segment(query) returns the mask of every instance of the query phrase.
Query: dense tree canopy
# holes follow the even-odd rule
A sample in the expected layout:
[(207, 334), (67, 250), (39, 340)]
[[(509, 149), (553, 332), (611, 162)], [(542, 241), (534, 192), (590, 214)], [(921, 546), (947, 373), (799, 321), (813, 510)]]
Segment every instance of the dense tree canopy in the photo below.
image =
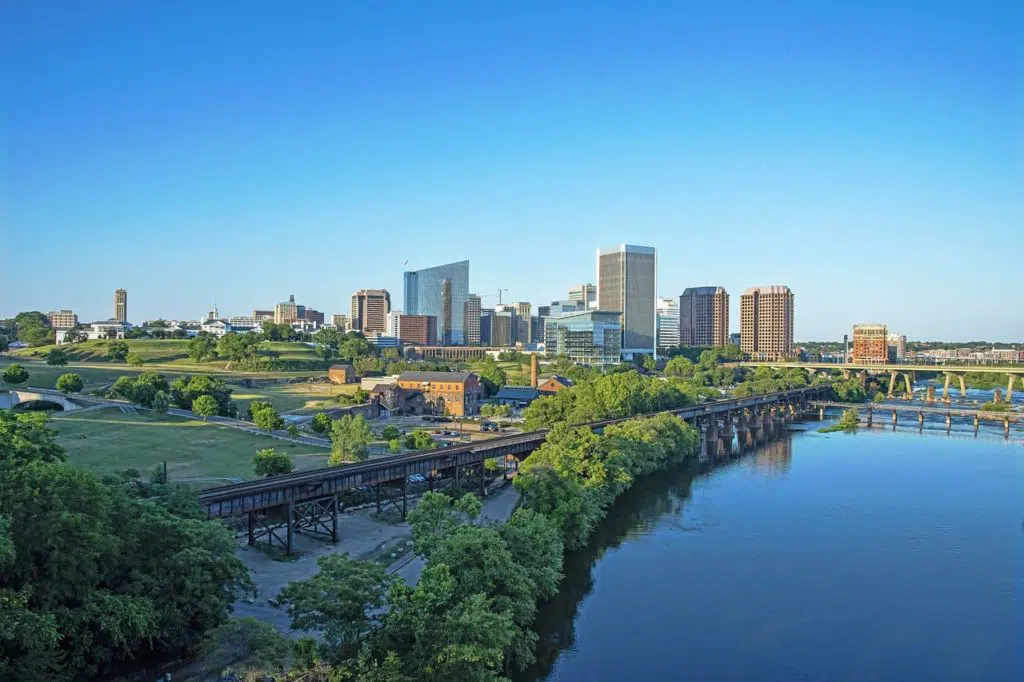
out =
[(49, 321), (45, 314), (38, 311), (28, 311), (17, 314), (14, 321), (18, 340), (34, 347), (55, 343), (55, 331), (51, 329)]
[(202, 362), (216, 358), (217, 354), (217, 343), (213, 336), (206, 334), (200, 334), (189, 341), (187, 353), (190, 358), (197, 362)]
[(210, 395), (216, 400), (218, 407), (216, 414), (223, 416), (234, 416), (235, 408), (231, 400), (232, 389), (221, 380), (207, 375), (199, 375), (190, 377), (186, 376), (176, 379), (170, 386), (171, 400), (181, 409), (191, 409), (194, 399), (202, 395)]
[(55, 384), (56, 388), (63, 393), (75, 393), (80, 392), (83, 388), (83, 380), (79, 374), (71, 373), (65, 373), (58, 377)]
[(29, 372), (20, 364), (14, 363), (7, 366), (3, 371), (2, 378), (4, 383), (10, 385), (18, 385), (27, 381), (30, 376)]
[(252, 421), (260, 428), (271, 431), (280, 429), (284, 427), (284, 420), (270, 402), (263, 401), (252, 401), (249, 406), (249, 411)]
[(191, 410), (194, 414), (203, 418), (204, 420), (211, 416), (217, 414), (218, 407), (216, 399), (210, 395), (199, 395), (192, 401)]
[(265, 477), (281, 475), (290, 473), (295, 468), (291, 458), (287, 453), (279, 452), (272, 448), (265, 448), (257, 451), (253, 459), (253, 465), (254, 473), (258, 476)]
[(374, 439), (374, 435), (363, 415), (344, 415), (340, 419), (334, 420), (331, 431), (332, 451), (328, 462), (333, 465), (348, 461), (363, 461), (368, 455), (368, 446)]
[[(238, 591), (247, 585), (247, 572), (234, 554), (233, 538), (222, 526), (201, 521), (198, 506), (188, 491), (149, 499), (132, 498), (122, 487), (104, 484), (92, 474), (62, 464), (63, 454), (54, 444), (41, 415), (8, 415), (0, 413), (0, 591), (0, 677), (6, 681), (106, 679), (135, 666), (175, 657), (192, 649), (207, 631), (225, 620)], [(178, 508), (167, 501), (184, 499), (182, 494), (192, 501)]]
[(114, 362), (124, 362), (129, 352), (129, 345), (124, 341), (113, 340), (107, 343), (107, 349), (106, 354), (108, 359)]

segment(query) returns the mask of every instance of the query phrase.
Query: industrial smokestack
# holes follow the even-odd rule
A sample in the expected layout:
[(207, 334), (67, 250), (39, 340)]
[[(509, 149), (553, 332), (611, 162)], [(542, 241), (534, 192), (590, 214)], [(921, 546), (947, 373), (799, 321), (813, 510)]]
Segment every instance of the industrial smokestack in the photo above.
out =
[(539, 367), (538, 354), (534, 352), (531, 356), (530, 371), (530, 380), (532, 388), (537, 388), (539, 384)]

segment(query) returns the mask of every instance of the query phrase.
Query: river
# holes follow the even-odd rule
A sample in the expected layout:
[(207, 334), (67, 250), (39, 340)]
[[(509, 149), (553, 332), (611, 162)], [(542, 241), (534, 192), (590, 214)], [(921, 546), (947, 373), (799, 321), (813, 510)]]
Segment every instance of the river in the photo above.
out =
[(754, 680), (758, 682), (903, 680), (960, 681), (1021, 679), (1019, 596), (1021, 592), (1022, 520), (1019, 469), (1024, 453), (1019, 429), (1006, 441), (998, 431), (980, 434), (861, 429), (857, 434), (790, 433), (776, 443), (707, 472), (672, 471), (642, 479), (617, 501), (585, 550), (568, 554), (560, 593), (540, 608), (538, 665), (518, 677), (521, 681)]

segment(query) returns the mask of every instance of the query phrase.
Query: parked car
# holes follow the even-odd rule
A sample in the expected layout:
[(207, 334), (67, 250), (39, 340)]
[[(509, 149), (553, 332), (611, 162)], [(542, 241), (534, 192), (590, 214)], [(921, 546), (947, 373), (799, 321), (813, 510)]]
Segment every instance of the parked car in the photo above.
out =
[(407, 477), (407, 481), (410, 483), (421, 483), (426, 482), (426, 477), (421, 474), (412, 474)]

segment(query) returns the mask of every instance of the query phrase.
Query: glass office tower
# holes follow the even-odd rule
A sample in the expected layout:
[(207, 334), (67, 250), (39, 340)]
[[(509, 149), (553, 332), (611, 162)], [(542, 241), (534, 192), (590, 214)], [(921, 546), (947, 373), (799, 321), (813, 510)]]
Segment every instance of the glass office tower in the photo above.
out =
[(464, 313), (469, 294), (469, 260), (457, 262), (404, 273), (404, 305), (406, 314), (434, 316), (437, 320), (437, 342), (442, 345), (462, 345), (466, 343)]

